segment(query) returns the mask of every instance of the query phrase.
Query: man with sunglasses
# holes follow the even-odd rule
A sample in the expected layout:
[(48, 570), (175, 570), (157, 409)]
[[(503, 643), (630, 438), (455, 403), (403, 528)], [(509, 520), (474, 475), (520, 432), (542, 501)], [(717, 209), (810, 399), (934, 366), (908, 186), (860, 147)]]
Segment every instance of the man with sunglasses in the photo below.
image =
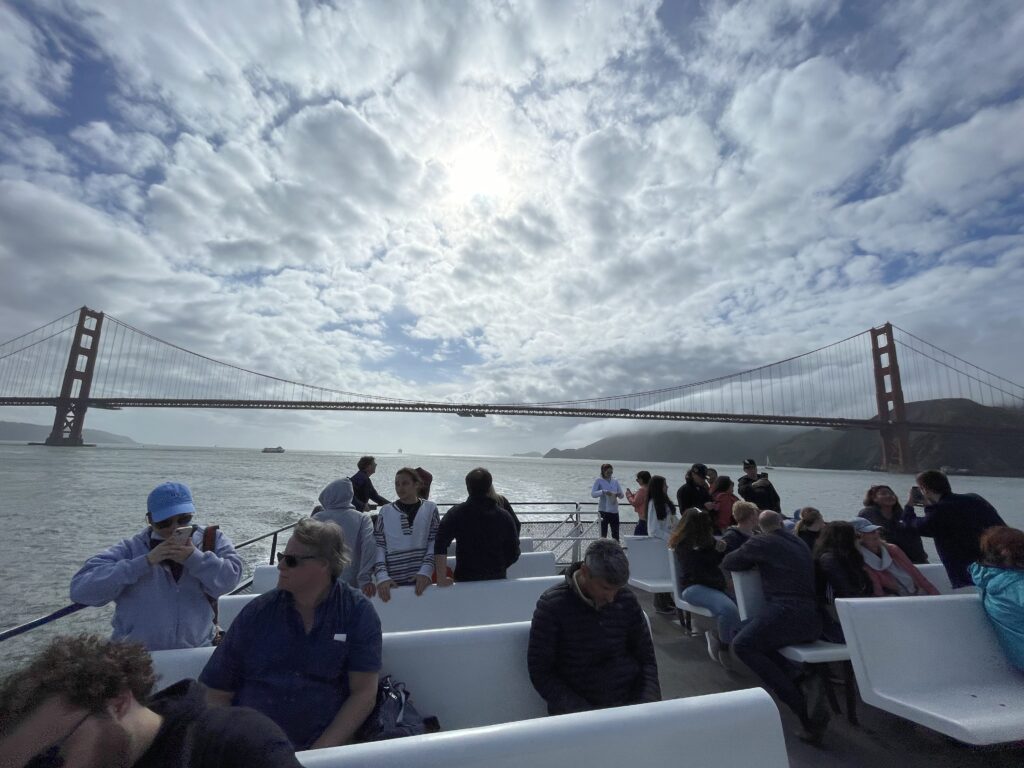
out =
[(338, 579), (348, 562), (341, 529), (337, 524), (306, 518), (297, 523), (284, 552), (277, 555), (279, 574), (278, 588), (257, 597), (242, 608), (198, 679), (207, 686), (210, 704), (244, 706), (259, 710), (279, 725), (297, 750), (316, 749), (349, 743), (372, 710), (377, 697), (382, 648), (381, 625), (375, 609), (361, 591)]
[(66, 765), (78, 768), (227, 768), (237, 766), (249, 768), (298, 768), (299, 764), (284, 733), (266, 717), (250, 709), (209, 708), (202, 684), (186, 679), (150, 697), (155, 678), (151, 658), (142, 646), (106, 641), (94, 635), (56, 637), (27, 667), (11, 675), (0, 687), (0, 766), (7, 768), (55, 768)]
[(75, 602), (97, 607), (115, 601), (112, 639), (142, 643), (149, 651), (208, 646), (215, 637), (214, 612), (211, 601), (233, 589), (241, 580), (242, 562), (228, 537), (217, 530), (208, 551), (203, 551), (205, 529), (192, 524), (195, 508), (189, 487), (179, 483), (167, 482), (158, 486), (148, 495), (146, 519), (149, 525), (145, 530), (89, 559), (71, 580), (70, 597)]

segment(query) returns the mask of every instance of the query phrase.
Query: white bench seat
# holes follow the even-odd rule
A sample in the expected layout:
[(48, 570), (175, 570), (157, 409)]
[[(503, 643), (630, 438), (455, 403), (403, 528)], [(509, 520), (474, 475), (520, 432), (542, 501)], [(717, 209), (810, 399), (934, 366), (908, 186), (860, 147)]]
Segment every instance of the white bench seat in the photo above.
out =
[[(298, 753), (297, 758), (307, 768), (391, 768), (411, 765), (420, 768), (523, 768), (565, 768), (568, 764), (594, 768), (660, 768), (680, 764), (719, 768), (788, 768), (789, 764), (778, 710), (768, 694), (759, 689), (737, 691), (530, 720), (451, 733), (440, 733)], [(452, 688), (451, 694), (471, 695), (476, 690), (487, 696), (494, 694), (476, 685), (468, 689)], [(736, 738), (736, 723), (742, 723), (743, 738)], [(643, 734), (641, 742), (623, 735)], [(680, 758), (680, 745), (685, 745), (685, 756)]]
[(835, 601), (862, 696), (865, 702), (967, 744), (985, 745), (1024, 740), (1024, 675), (1008, 662), (981, 604), (980, 596), (972, 594), (854, 600), (844, 599)]
[(779, 650), (780, 655), (795, 662), (813, 664), (850, 661), (850, 652), (846, 645), (820, 640), (812, 643), (787, 646)]
[[(541, 577), (458, 583), (444, 589), (431, 584), (421, 596), (416, 596), (412, 585), (393, 589), (389, 602), (385, 603), (378, 598), (372, 600), (385, 632), (411, 631), (425, 629), (505, 623), (532, 619), (537, 600), (547, 588), (562, 583), (564, 577), (558, 576)], [(235, 595), (221, 597), (218, 602), (220, 627), (228, 629), (240, 610), (259, 595)]]
[[(528, 719), (547, 715), (546, 704), (533, 687), (529, 678), (527, 663), (530, 621), (513, 623), (383, 634), (381, 671), (408, 685), (414, 704), (423, 715), (436, 715), (445, 731)], [(152, 652), (158, 690), (183, 679), (197, 679), (212, 653), (213, 647)]]
[(713, 617), (713, 613), (708, 608), (690, 603), (682, 599), (678, 581), (674, 550), (672, 549), (667, 549), (667, 559), (669, 570), (671, 590), (675, 604), (678, 610), (709, 618)]
[(624, 545), (629, 565), (630, 575), (628, 585), (643, 592), (656, 593), (668, 593), (673, 591), (673, 581), (670, 574), (666, 557), (667, 547), (665, 541), (653, 537), (641, 536), (625, 536)]

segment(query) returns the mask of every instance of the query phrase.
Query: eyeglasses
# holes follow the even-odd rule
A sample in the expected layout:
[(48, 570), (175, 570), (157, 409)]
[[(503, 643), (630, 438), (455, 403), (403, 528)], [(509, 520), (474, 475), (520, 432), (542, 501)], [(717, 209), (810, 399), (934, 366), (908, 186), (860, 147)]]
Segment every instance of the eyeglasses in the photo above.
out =
[(36, 755), (26, 764), (26, 768), (59, 768), (65, 764), (65, 759), (61, 752), (64, 746), (71, 737), (75, 734), (78, 729), (93, 713), (89, 712), (82, 716), (71, 730), (64, 736), (52, 745), (45, 751)]
[(276, 556), (276, 559), (279, 564), (283, 564), (290, 569), (298, 567), (301, 561), (320, 559), (316, 556), (293, 555), (279, 552)]
[(152, 523), (153, 526), (158, 529), (164, 529), (172, 527), (181, 527), (190, 524), (193, 518), (191, 514), (172, 517), (162, 521)]

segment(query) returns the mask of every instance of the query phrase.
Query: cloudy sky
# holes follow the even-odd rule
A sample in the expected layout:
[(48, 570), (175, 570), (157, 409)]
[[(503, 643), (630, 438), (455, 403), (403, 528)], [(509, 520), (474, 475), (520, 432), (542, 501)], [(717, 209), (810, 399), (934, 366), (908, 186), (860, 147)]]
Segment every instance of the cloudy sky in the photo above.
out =
[[(0, 5), (0, 324), (4, 340), (85, 304), (200, 353), (310, 384), (398, 397), (520, 401), (589, 397), (679, 384), (769, 363), (889, 321), (1015, 381), (1024, 381), (1022, 356), (1024, 273), (1024, 5), (1017, 1), (842, 2), (838, 0), (503, 2), (185, 2), (17, 0)], [(555, 420), (392, 415), (129, 412), (90, 414), (88, 423), (149, 442), (275, 444), (316, 448), (499, 453), (582, 444), (611, 427)], [(0, 419), (50, 421), (51, 413), (5, 409)]]

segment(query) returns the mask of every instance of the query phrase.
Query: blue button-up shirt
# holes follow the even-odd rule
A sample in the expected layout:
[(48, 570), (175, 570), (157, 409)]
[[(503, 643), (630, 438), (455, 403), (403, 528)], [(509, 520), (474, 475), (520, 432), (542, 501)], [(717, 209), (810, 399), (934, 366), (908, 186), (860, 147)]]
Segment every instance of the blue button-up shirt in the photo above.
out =
[(371, 603), (359, 591), (336, 581), (324, 601), (317, 607), (311, 631), (307, 634), (290, 593), (278, 589), (257, 597), (239, 613), (200, 676), (200, 681), (212, 688), (234, 692), (233, 704), (253, 708), (265, 714), (278, 724), (298, 750), (309, 748), (330, 724), (349, 695), (348, 672), (380, 672), (382, 644), (380, 621)]

